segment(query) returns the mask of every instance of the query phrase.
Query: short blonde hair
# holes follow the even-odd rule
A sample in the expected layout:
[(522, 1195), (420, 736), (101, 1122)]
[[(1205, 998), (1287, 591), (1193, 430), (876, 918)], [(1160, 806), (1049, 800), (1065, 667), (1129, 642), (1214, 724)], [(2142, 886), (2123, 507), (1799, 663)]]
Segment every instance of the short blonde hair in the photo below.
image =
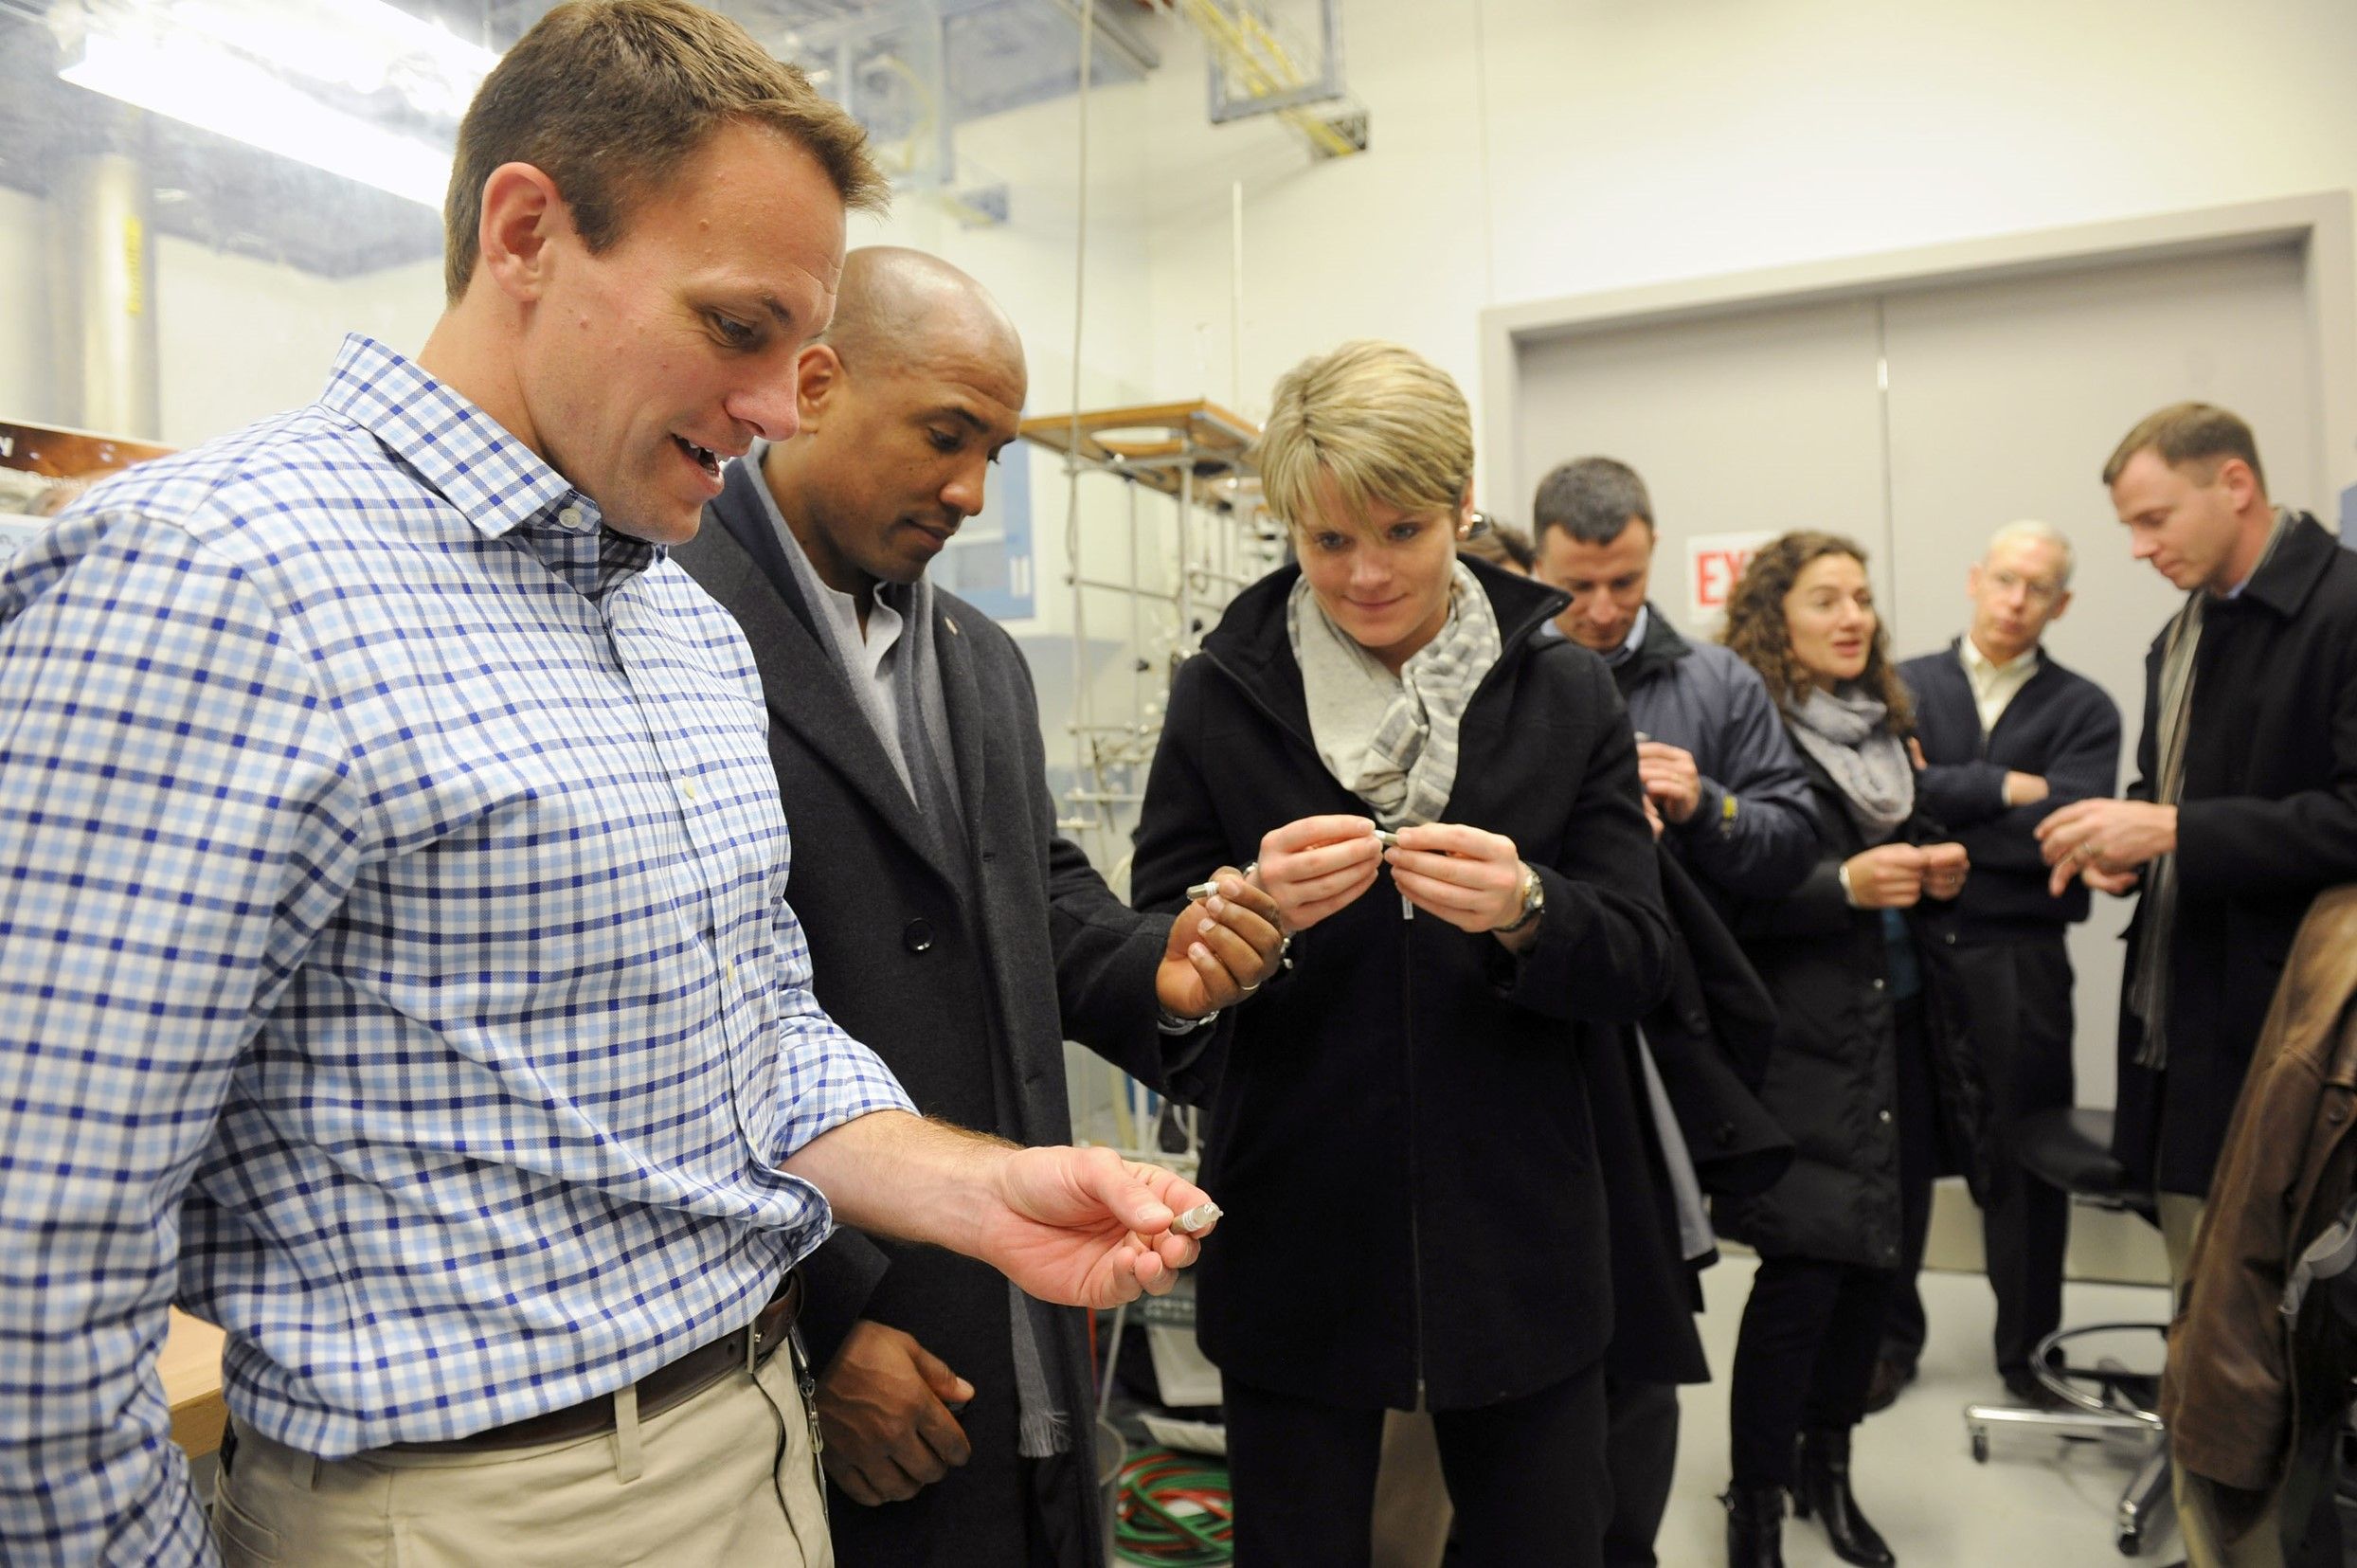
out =
[(1412, 514), (1456, 510), (1469, 490), (1473, 464), (1472, 428), (1467, 402), (1450, 376), (1414, 352), (1395, 344), (1361, 339), (1304, 361), (1280, 378), (1272, 395), (1272, 408), (1251, 453), (1270, 511), (1294, 529), (1319, 519), (1322, 482), (1330, 482), (1337, 500), (1354, 515), (1379, 500)]

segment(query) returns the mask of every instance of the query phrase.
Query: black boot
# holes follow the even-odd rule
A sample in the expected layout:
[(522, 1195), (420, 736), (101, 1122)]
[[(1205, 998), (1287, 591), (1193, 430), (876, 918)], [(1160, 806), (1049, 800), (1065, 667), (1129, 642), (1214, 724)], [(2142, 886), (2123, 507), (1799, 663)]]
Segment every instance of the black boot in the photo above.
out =
[(1817, 1430), (1802, 1433), (1798, 1445), (1794, 1502), (1794, 1517), (1807, 1521), (1813, 1514), (1820, 1517), (1835, 1554), (1846, 1562), (1864, 1568), (1894, 1568), (1897, 1560), (1880, 1535), (1860, 1512), (1849, 1483), (1850, 1434), (1847, 1430)]
[(1774, 1486), (1752, 1487), (1732, 1485), (1721, 1500), (1728, 1509), (1727, 1558), (1729, 1568), (1785, 1568), (1779, 1546), (1785, 1502), (1784, 1488)]

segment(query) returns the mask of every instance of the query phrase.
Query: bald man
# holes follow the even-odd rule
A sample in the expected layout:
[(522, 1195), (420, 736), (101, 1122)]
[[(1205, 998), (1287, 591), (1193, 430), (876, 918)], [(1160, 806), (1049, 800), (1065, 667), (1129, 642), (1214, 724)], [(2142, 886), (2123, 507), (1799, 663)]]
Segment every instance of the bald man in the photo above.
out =
[[(984, 502), (988, 466), (1014, 440), (1028, 380), (1017, 330), (979, 283), (921, 252), (881, 247), (850, 253), (831, 330), (800, 358), (799, 431), (733, 464), (697, 538), (673, 556), (739, 620), (755, 652), (771, 712), (770, 748), (796, 848), (786, 894), (810, 941), (818, 999), (850, 1033), (884, 1057), (922, 1109), (1029, 1144), (1070, 1137), (1061, 1041), (1078, 1039), (1149, 1084), (1184, 1092), (1218, 1016), (1274, 966), (1275, 906), (1229, 871), (1216, 894), (1172, 919), (1130, 912), (1054, 826), (1035, 694), (1015, 642), (977, 609), (925, 582), (926, 568)], [(988, 1269), (951, 1254), (839, 1232), (805, 1264), (804, 1329), (810, 1340), (837, 1554), (841, 1564), (1096, 1564), (1102, 1526), (1090, 1456), (1093, 1425), (1083, 1315), (1023, 1298)]]

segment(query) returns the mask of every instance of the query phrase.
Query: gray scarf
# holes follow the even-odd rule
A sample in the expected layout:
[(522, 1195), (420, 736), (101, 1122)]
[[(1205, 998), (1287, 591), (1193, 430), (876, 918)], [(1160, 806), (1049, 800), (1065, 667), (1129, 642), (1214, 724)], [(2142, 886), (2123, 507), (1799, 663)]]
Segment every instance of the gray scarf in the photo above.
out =
[(1884, 843), (1912, 812), (1915, 799), (1914, 767), (1903, 744), (1887, 724), (1887, 706), (1852, 686), (1838, 694), (1813, 687), (1804, 702), (1785, 705), (1788, 727), (1795, 742), (1826, 769), (1840, 790), (1854, 823), (1869, 847)]
[[(2135, 1064), (2151, 1071), (2165, 1070), (2168, 1060), (2168, 974), (2176, 898), (2176, 855), (2158, 856), (2146, 870), (2134, 968), (2129, 979), (2127, 1003), (2142, 1024)], [(2195, 590), (2168, 629), (2155, 705), (2158, 729), (2154, 803), (2175, 806), (2181, 800), (2194, 693), (2196, 657), (2207, 605), (2214, 596), (2206, 590)], [(2292, 513), (2278, 507), (2270, 535), (2252, 575), (2264, 567), (2287, 531)]]
[(1384, 828), (1439, 820), (1452, 792), (1457, 768), (1459, 726), (1474, 693), (1502, 654), (1502, 639), (1494, 610), (1471, 571), (1460, 562), (1454, 565), (1450, 614), (1439, 633), (1394, 675), (1332, 622), (1318, 604), (1305, 577), (1295, 583), (1286, 608), (1287, 636), (1303, 678), (1314, 746), (1333, 776), (1369, 806)]

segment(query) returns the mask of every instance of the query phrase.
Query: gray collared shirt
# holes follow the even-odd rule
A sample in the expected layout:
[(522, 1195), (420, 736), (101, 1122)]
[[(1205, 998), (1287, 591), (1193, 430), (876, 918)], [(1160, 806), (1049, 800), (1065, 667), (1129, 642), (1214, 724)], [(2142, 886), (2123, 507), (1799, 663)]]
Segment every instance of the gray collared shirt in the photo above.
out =
[[(875, 586), (866, 623), (862, 629), (855, 597), (826, 585), (781, 512), (765, 479), (753, 487), (807, 603), (833, 640), (839, 664), (911, 797), (918, 793), (908, 762), (900, 724), (900, 683), (909, 640), (903, 636), (911, 616), (927, 612), (927, 584)], [(757, 442), (743, 460), (759, 472), (769, 442)]]

